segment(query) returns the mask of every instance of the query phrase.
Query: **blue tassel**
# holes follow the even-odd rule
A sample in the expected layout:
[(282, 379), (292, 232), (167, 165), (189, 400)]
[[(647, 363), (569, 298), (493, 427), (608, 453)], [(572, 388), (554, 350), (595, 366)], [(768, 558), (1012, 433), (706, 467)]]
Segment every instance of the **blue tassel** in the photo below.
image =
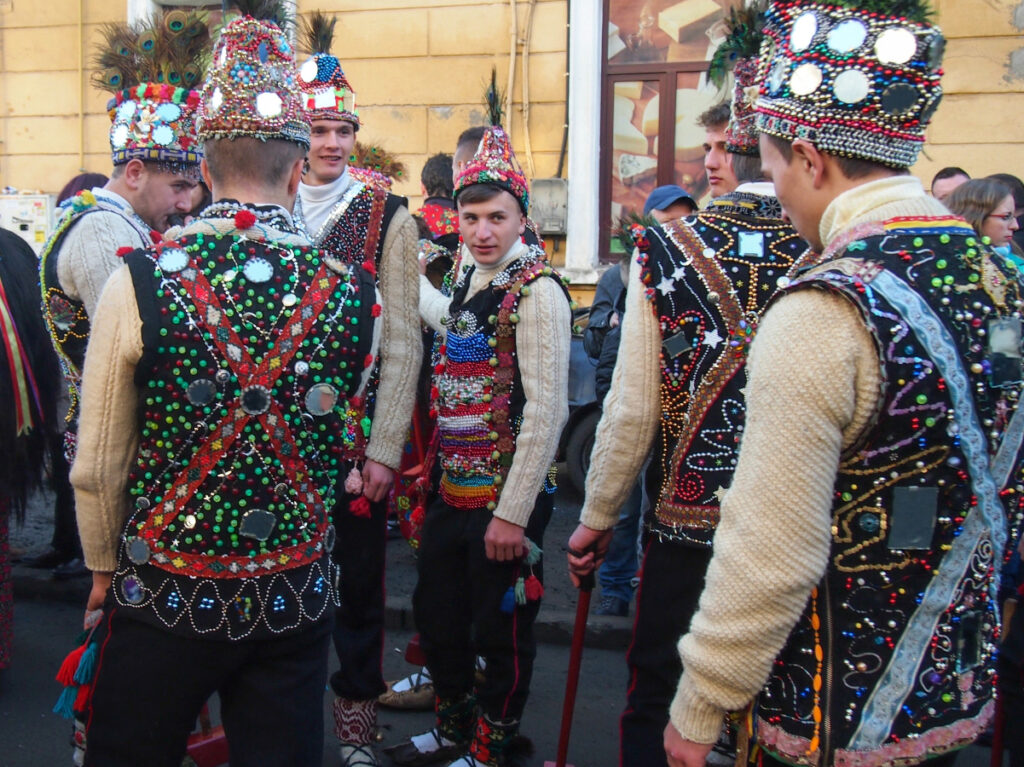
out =
[(65, 687), (53, 709), (53, 713), (57, 714), (66, 719), (72, 719), (74, 715), (73, 707), (77, 694), (77, 688), (73, 686)]
[(502, 612), (509, 614), (513, 613), (515, 608), (515, 592), (514, 587), (510, 587), (503, 596), (500, 608)]
[(74, 681), (79, 684), (86, 684), (91, 683), (96, 669), (98, 658), (98, 642), (90, 642), (90, 643), (80, 659), (79, 665), (74, 676)]

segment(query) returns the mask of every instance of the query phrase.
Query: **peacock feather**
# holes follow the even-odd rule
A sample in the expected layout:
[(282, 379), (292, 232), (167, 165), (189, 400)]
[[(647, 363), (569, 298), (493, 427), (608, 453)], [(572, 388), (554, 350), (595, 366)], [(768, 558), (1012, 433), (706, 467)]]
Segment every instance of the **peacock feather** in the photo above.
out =
[(877, 13), (885, 16), (902, 17), (918, 23), (925, 23), (933, 20), (935, 12), (929, 0), (830, 0), (835, 6), (871, 13)]
[(330, 17), (318, 10), (312, 13), (307, 17), (300, 17), (301, 35), (300, 39), (303, 47), (311, 54), (330, 54), (333, 40), (337, 17)]
[(742, 4), (732, 7), (724, 21), (729, 34), (716, 50), (709, 65), (708, 79), (720, 88), (725, 85), (728, 76), (738, 59), (758, 57), (763, 36), (764, 14), (768, 0), (753, 0), (747, 5)]
[(496, 68), (492, 67), (491, 79), (485, 91), (484, 98), (487, 111), (488, 124), (494, 126), (501, 126), (504, 112), (502, 105), (504, 100), (504, 94), (497, 88), (496, 73)]

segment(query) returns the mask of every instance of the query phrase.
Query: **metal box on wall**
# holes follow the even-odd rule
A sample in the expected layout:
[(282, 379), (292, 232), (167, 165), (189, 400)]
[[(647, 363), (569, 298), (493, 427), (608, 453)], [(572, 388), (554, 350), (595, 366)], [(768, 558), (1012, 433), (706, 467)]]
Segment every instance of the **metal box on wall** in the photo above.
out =
[(0, 196), (0, 226), (17, 234), (29, 244), (38, 256), (49, 234), (54, 229), (55, 196), (50, 194), (10, 194)]
[(558, 178), (542, 178), (533, 180), (531, 184), (531, 217), (537, 225), (542, 235), (565, 235), (567, 225), (568, 183), (566, 179)]

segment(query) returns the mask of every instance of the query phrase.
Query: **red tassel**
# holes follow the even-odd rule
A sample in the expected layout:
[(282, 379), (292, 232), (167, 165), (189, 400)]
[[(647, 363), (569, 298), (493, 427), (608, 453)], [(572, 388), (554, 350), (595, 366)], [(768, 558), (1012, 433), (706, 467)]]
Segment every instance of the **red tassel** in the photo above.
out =
[(90, 701), (93, 687), (91, 683), (89, 684), (83, 684), (79, 687), (73, 707), (73, 710), (77, 713), (83, 713), (88, 711)]
[(361, 495), (349, 504), (349, 512), (356, 516), (363, 518), (369, 518), (371, 515), (370, 503), (366, 497)]
[(380, 304), (374, 304), (371, 310), (372, 317), (380, 317), (382, 310), (382, 308)]
[(364, 368), (368, 368), (372, 366), (374, 362), (374, 355), (368, 353), (365, 358), (364, 364)]
[(129, 246), (124, 246), (116, 249), (116, 257), (122, 258), (133, 251), (133, 248)]
[(234, 222), (237, 229), (244, 230), (251, 228), (256, 223), (256, 217), (251, 211), (243, 209), (235, 213)]
[(543, 597), (544, 591), (543, 585), (535, 575), (531, 574), (525, 581), (524, 587), (527, 600), (532, 601), (538, 601)]
[(363, 268), (370, 274), (373, 276), (376, 276), (377, 272), (374, 262), (370, 260), (367, 260), (362, 263)]
[(163, 234), (156, 230), (151, 230), (150, 237), (153, 243), (157, 244), (163, 241)]
[(416, 526), (421, 526), (425, 517), (425, 508), (421, 505), (417, 505), (410, 514), (410, 522)]
[(68, 654), (62, 663), (56, 677), (56, 681), (65, 687), (71, 686), (75, 686), (74, 677), (87, 646), (87, 642)]

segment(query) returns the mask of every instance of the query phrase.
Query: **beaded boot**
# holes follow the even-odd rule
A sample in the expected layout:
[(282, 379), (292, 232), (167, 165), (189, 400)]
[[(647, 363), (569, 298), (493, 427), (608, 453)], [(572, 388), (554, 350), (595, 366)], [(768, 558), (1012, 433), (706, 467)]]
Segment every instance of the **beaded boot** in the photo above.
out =
[(436, 726), (427, 732), (412, 737), (407, 741), (384, 750), (394, 763), (406, 767), (413, 767), (447, 762), (465, 753), (473, 734), (476, 717), (475, 697), (470, 694), (457, 698), (443, 698), (439, 696), (435, 699)]

